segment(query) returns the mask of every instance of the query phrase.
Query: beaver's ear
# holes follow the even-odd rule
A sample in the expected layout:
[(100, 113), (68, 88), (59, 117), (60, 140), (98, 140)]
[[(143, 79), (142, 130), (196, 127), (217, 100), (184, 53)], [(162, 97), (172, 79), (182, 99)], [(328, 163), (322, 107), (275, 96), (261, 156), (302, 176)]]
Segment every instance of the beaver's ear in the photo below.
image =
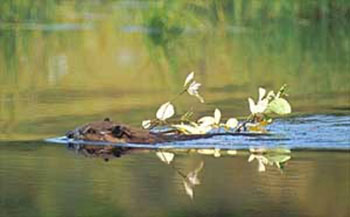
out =
[(104, 121), (109, 122), (112, 120), (108, 117), (107, 116), (104, 120)]

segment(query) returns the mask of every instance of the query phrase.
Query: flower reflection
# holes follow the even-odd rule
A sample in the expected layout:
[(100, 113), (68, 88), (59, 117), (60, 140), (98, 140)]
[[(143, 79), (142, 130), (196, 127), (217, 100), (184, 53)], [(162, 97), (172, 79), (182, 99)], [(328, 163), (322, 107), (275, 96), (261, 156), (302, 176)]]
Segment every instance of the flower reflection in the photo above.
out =
[(157, 157), (163, 162), (167, 164), (170, 164), (173, 160), (175, 156), (175, 154), (170, 152), (167, 152), (159, 151), (157, 152), (156, 153)]
[(198, 176), (199, 172), (203, 169), (204, 165), (204, 163), (205, 162), (201, 161), (199, 166), (192, 171), (191, 171), (184, 177), (183, 178), (183, 182), (185, 189), (186, 194), (192, 199), (193, 199), (194, 195), (194, 187), (201, 184), (199, 179)]

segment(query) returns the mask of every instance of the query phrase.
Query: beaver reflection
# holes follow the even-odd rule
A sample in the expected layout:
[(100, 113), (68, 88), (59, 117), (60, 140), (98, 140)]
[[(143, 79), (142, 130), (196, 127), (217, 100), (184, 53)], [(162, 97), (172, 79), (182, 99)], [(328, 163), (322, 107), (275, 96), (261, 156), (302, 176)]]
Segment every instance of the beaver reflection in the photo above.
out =
[[(136, 152), (138, 149), (129, 148), (125, 147), (105, 146), (101, 145), (79, 144), (69, 143), (67, 146), (68, 148), (73, 150), (77, 153), (83, 155), (87, 157), (95, 157), (104, 159), (105, 161), (109, 161), (110, 159), (122, 157), (120, 156), (127, 154), (131, 152)], [(138, 150), (141, 151), (141, 150), (142, 149)]]

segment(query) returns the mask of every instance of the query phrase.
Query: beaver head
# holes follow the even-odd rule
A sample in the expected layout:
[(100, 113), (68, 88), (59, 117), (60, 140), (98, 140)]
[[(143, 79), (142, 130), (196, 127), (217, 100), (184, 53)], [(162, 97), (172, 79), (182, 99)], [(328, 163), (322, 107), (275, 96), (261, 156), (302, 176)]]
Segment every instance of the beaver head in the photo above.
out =
[(116, 143), (150, 143), (163, 142), (162, 138), (151, 132), (146, 130), (130, 127), (126, 125), (117, 123), (112, 121), (108, 118), (104, 119), (106, 120), (94, 122), (84, 125), (66, 133), (67, 138), (79, 140), (96, 141), (100, 141)]

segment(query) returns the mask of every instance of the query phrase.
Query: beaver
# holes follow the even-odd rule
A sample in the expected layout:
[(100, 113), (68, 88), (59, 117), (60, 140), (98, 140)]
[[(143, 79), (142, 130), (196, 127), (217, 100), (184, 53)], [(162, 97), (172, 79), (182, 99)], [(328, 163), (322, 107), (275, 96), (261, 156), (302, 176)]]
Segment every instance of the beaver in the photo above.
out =
[(90, 123), (84, 125), (66, 133), (66, 137), (72, 139), (78, 140), (95, 141), (103, 142), (120, 143), (152, 144), (155, 143), (165, 142), (166, 138), (159, 133), (155, 133), (147, 130), (131, 127), (127, 125), (111, 121), (109, 118), (106, 118), (102, 121), (97, 121)]
[(122, 143), (145, 144), (151, 144), (168, 142), (175, 141), (191, 140), (195, 139), (206, 138), (214, 135), (187, 135), (181, 134), (175, 130), (176, 131), (158, 132), (154, 132), (149, 130), (132, 127), (130, 126), (112, 121), (108, 118), (106, 118), (102, 121), (98, 121), (89, 123), (75, 129), (66, 133), (67, 138), (76, 140), (93, 141), (99, 142)]
[[(108, 118), (106, 118), (102, 121), (97, 121), (86, 124), (73, 130), (67, 132), (66, 136), (68, 139), (81, 141), (80, 143), (68, 142), (68, 147), (89, 156), (101, 156), (107, 160), (112, 156), (119, 157), (134, 149), (126, 147), (119, 147), (112, 144), (123, 143), (144, 144), (154, 144), (159, 143), (190, 140), (208, 138), (215, 136), (225, 135), (226, 136), (251, 136), (270, 135), (262, 133), (254, 134), (256, 133), (236, 132), (214, 133), (189, 135), (183, 134), (175, 130), (158, 132), (133, 127), (112, 121)], [(90, 142), (107, 142), (111, 144), (103, 145), (94, 144)], [(89, 143), (84, 144), (84, 141), (88, 141)]]

